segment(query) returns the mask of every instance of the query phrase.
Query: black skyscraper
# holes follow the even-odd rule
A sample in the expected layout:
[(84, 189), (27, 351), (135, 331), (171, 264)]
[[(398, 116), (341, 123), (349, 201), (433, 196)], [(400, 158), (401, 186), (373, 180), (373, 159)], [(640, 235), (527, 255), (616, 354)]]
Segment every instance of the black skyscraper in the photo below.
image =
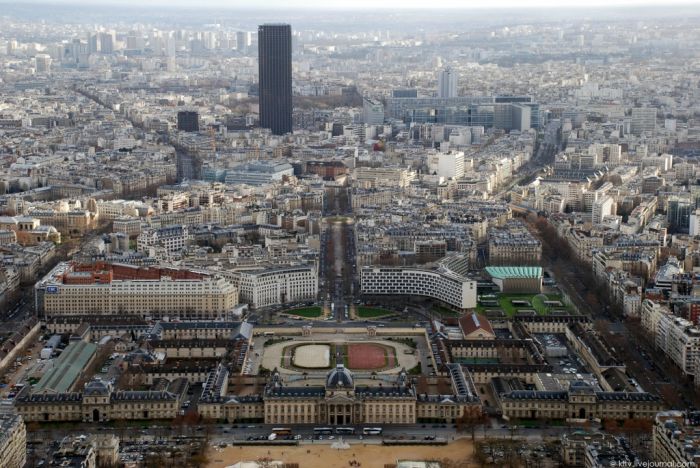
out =
[(287, 24), (267, 24), (259, 26), (258, 32), (258, 42), (260, 113), (261, 127), (271, 129), (274, 134), (281, 135), (292, 131), (292, 59), (291, 26)]
[(199, 131), (199, 117), (197, 112), (193, 111), (178, 111), (177, 118), (178, 122), (177, 127), (179, 131), (194, 132)]

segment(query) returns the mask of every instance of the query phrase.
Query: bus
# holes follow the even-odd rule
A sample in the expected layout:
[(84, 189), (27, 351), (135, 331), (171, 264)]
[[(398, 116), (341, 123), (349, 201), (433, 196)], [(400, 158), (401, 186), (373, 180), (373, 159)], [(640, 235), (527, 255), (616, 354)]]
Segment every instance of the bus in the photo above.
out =
[(275, 332), (267, 331), (265, 332), (263, 332), (263, 336), (267, 337), (272, 336), (276, 335), (275, 334)]
[(351, 427), (337, 427), (335, 430), (336, 434), (341, 435), (354, 435), (355, 433), (355, 429)]
[(366, 435), (381, 435), (383, 430), (382, 428), (374, 427), (367, 427), (363, 428), (363, 434)]
[(314, 428), (313, 429), (314, 435), (330, 435), (333, 433), (333, 429), (329, 427), (316, 427)]
[(292, 429), (288, 427), (278, 427), (276, 428), (272, 428), (271, 433), (275, 434), (278, 436), (285, 436), (292, 435)]

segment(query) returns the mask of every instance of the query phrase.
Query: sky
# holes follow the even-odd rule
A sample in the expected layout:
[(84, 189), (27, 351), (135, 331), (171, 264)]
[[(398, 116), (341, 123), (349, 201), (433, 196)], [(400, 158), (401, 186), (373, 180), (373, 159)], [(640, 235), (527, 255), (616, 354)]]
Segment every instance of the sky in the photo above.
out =
[[(94, 7), (101, 5), (127, 5), (131, 6), (197, 8), (208, 7), (238, 9), (270, 9), (274, 8), (293, 9), (299, 8), (318, 9), (409, 9), (454, 9), (527, 8), (563, 8), (620, 7), (676, 5), (700, 5), (700, 0), (587, 0), (576, 2), (557, 0), (439, 0), (433, 3), (422, 0), (253, 0), (97, 0), (32, 0), (33, 3), (64, 5), (75, 4), (88, 4)], [(0, 3), (5, 3), (9, 0), (0, 0)]]

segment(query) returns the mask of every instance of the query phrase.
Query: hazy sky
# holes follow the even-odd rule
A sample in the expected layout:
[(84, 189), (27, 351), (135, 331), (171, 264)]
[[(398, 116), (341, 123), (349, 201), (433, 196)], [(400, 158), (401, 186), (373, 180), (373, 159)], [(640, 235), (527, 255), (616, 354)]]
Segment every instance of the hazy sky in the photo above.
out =
[[(30, 0), (34, 3), (53, 4), (88, 4), (94, 7), (107, 4), (168, 7), (166, 6), (201, 8), (202, 7), (221, 7), (237, 9), (299, 8), (326, 9), (330, 8), (347, 9), (376, 9), (380, 8), (397, 9), (486, 8), (545, 8), (550, 7), (559, 9), (566, 8), (588, 8), (594, 6), (618, 7), (625, 6), (680, 5), (700, 5), (700, 0), (585, 0), (581, 2), (570, 2), (559, 0), (440, 0), (433, 2), (428, 2), (424, 0), (309, 0), (303, 1), (293, 0), (113, 0)], [(0, 0), (0, 3), (7, 3), (8, 0)]]

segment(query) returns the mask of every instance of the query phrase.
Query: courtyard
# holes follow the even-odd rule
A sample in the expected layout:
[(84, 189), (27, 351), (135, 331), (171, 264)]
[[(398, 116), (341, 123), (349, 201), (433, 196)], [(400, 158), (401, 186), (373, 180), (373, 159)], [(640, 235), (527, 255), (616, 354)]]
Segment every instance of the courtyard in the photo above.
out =
[[(420, 367), (425, 358), (411, 343), (410, 339), (406, 338), (401, 341), (394, 338), (372, 337), (362, 334), (316, 334), (312, 336), (296, 336), (285, 339), (279, 337), (267, 340), (267, 344), (261, 346), (256, 344), (258, 350), (257, 365), (268, 370), (278, 369), (281, 373), (292, 374), (303, 374), (324, 373), (339, 364), (358, 372), (386, 373), (390, 374), (397, 373), (402, 368), (408, 370)], [(413, 339), (420, 340), (423, 338), (419, 336)]]

